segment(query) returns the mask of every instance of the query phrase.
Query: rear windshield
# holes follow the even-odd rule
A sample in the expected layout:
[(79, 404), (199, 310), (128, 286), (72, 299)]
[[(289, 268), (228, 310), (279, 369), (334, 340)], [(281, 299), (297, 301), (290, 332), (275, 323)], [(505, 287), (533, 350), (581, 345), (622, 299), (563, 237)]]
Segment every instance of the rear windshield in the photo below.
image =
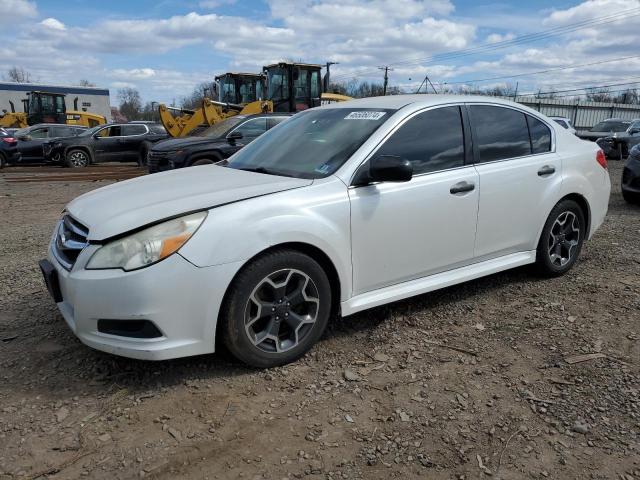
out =
[(591, 128), (591, 131), (596, 132), (622, 132), (626, 130), (629, 126), (631, 122), (613, 121), (604, 121), (597, 124)]

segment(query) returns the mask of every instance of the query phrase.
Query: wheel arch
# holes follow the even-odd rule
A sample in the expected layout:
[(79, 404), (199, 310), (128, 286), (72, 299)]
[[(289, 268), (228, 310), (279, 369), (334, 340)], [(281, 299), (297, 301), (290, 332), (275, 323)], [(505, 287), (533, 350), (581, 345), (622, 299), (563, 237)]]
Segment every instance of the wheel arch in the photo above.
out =
[(217, 150), (205, 150), (201, 151), (197, 151), (190, 154), (186, 163), (188, 166), (192, 166), (194, 162), (206, 158), (210, 158), (216, 161), (220, 161), (224, 159), (224, 156)]
[(537, 246), (540, 241), (545, 224), (552, 210), (561, 202), (565, 200), (573, 200), (579, 205), (585, 217), (586, 223), (586, 239), (590, 238), (591, 226), (591, 208), (587, 199), (581, 194), (575, 192), (567, 194), (556, 201), (551, 207), (547, 213), (542, 224), (539, 229)]
[[(340, 313), (341, 295), (341, 291), (342, 285), (338, 271), (334, 263), (328, 255), (318, 247), (309, 243), (296, 241), (276, 244), (262, 250), (246, 260), (236, 272), (232, 279), (228, 284), (225, 291), (221, 305), (225, 305), (232, 285), (242, 270), (257, 259), (273, 251), (286, 249), (295, 250), (308, 256), (314, 260), (320, 265), (327, 275), (330, 284), (332, 297), (331, 316), (334, 316)], [(218, 314), (219, 318), (222, 309), (221, 308)]]
[(89, 157), (89, 161), (90, 163), (94, 163), (94, 156), (92, 150), (88, 147), (84, 145), (80, 145), (78, 146), (70, 146), (65, 148), (64, 151), (64, 156), (63, 161), (65, 160), (69, 152), (73, 150), (81, 150), (87, 153)]

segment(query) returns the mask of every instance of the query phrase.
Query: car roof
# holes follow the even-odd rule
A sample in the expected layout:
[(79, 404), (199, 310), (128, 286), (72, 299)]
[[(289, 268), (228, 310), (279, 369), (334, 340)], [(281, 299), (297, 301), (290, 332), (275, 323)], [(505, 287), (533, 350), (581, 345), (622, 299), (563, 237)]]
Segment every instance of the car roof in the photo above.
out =
[(323, 106), (320, 108), (378, 108), (399, 109), (408, 105), (421, 106), (425, 107), (451, 103), (489, 103), (510, 106), (518, 105), (520, 107), (529, 110), (529, 109), (512, 101), (490, 96), (470, 95), (438, 94), (411, 94), (409, 95), (394, 95), (362, 98), (341, 102), (335, 102)]
[(40, 127), (63, 126), (66, 127), (83, 128), (87, 128), (87, 127), (80, 125), (72, 125), (60, 123), (38, 123), (40, 124), (35, 124), (25, 128), (31, 128), (32, 129)]

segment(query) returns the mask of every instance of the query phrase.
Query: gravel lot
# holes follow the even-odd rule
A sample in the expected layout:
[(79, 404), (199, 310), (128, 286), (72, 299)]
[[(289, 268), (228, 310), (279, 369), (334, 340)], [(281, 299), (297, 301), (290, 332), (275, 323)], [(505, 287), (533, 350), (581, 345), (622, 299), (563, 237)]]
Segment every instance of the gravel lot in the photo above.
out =
[(66, 201), (114, 180), (60, 178), (60, 170), (43, 173), (39, 181), (14, 182), (26, 169), (5, 169), (0, 177), (0, 478), (185, 478), (189, 479), (392, 478), (467, 479), (483, 478), (640, 479), (640, 208), (624, 204), (619, 189), (621, 162), (610, 162), (613, 189), (607, 221), (584, 249), (579, 263), (565, 278), (538, 279), (525, 267), (334, 321), (322, 341), (301, 362), (269, 371), (248, 370), (223, 353), (159, 363), (148, 363), (110, 356), (85, 347), (69, 331), (43, 286), (36, 261), (43, 257), (53, 226)]

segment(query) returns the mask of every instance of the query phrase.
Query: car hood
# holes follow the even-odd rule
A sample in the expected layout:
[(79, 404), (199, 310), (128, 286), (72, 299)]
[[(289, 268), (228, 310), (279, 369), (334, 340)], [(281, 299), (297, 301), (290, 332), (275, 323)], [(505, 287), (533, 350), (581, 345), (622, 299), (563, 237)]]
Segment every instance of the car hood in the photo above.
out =
[(89, 241), (100, 241), (164, 219), (199, 210), (206, 209), (246, 199), (310, 185), (314, 180), (301, 179), (263, 174), (212, 165), (207, 165), (154, 174), (113, 184), (82, 195), (68, 204), (66, 210), (89, 229)]
[(196, 145), (217, 143), (222, 142), (226, 142), (226, 138), (202, 137), (196, 137), (175, 138), (164, 140), (157, 144), (153, 148), (154, 151), (173, 151), (185, 147), (196, 146)]

